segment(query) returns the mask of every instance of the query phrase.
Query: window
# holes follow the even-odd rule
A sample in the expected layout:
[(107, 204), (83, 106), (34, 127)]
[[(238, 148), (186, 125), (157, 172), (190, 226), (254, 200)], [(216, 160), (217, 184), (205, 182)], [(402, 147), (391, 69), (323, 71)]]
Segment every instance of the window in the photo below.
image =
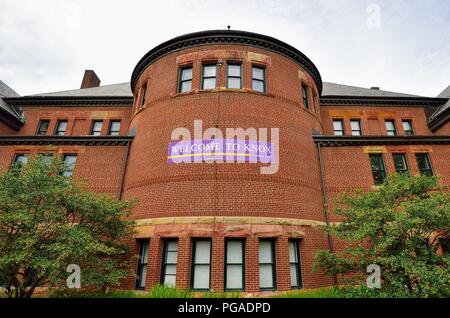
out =
[(75, 154), (64, 154), (63, 157), (63, 161), (65, 165), (65, 169), (63, 173), (62, 174), (63, 176), (70, 177), (73, 175), (77, 158), (77, 155)]
[(361, 136), (362, 134), (360, 122), (361, 121), (357, 119), (353, 119), (351, 120), (350, 120), (352, 135), (355, 136)]
[(136, 289), (145, 289), (146, 283), (147, 272), (148, 262), (148, 258), (149, 240), (138, 240), (139, 248), (138, 264), (137, 268)]
[(302, 90), (303, 106), (307, 109), (309, 109), (309, 104), (308, 87), (306, 85), (302, 85)]
[(333, 125), (334, 135), (339, 136), (343, 136), (344, 134), (344, 129), (343, 120), (335, 119), (333, 121)]
[(40, 120), (37, 131), (36, 135), (45, 135), (47, 134), (50, 121), (51, 120)]
[(256, 91), (264, 93), (266, 89), (265, 78), (265, 68), (262, 67), (252, 66), (252, 89)]
[(177, 258), (178, 250), (178, 240), (167, 240), (164, 242), (164, 246), (163, 261), (161, 275), (161, 285), (173, 286), (172, 287), (176, 285)]
[(147, 83), (145, 83), (141, 88), (140, 97), (139, 108), (142, 108), (144, 106), (146, 99)]
[(53, 157), (54, 155), (51, 153), (40, 153), (39, 156), (39, 160), (45, 164), (49, 166), (53, 159)]
[(102, 135), (101, 134), (103, 123), (103, 121), (101, 120), (95, 120), (92, 122), (91, 135), (96, 136)]
[(244, 262), (245, 264), (244, 247), (245, 241), (241, 239), (230, 239), (226, 241), (225, 254), (225, 290), (245, 290), (245, 285)]
[(116, 136), (120, 135), (121, 121), (119, 120), (111, 120), (110, 123), (109, 128), (109, 132), (107, 133), (111, 136)]
[(275, 248), (273, 240), (259, 240), (259, 264), (260, 286), (260, 290), (271, 290), (275, 289), (276, 280), (275, 267)]
[(192, 273), (191, 288), (198, 290), (210, 290), (210, 278), (211, 256), (211, 240), (194, 240), (193, 243)]
[(17, 166), (19, 168), (27, 164), (29, 158), (29, 154), (16, 154), (13, 161), (13, 167)]
[(411, 120), (402, 120), (403, 129), (405, 134), (405, 135), (409, 136), (414, 135), (414, 130), (413, 132), (412, 124)]
[(231, 89), (241, 89), (242, 87), (242, 68), (241, 64), (228, 64), (227, 67), (227, 87)]
[(372, 172), (373, 177), (375, 185), (379, 185), (383, 183), (385, 178), (386, 178), (386, 172), (383, 160), (383, 158), (382, 154), (369, 154), (370, 161)]
[(430, 160), (428, 154), (424, 153), (416, 153), (415, 155), (418, 166), (420, 173), (421, 174), (427, 176), (433, 176), (434, 174), (431, 165)]
[(408, 167), (407, 163), (406, 156), (405, 154), (393, 154), (393, 156), (394, 166), (397, 173), (408, 173)]
[(299, 245), (299, 241), (297, 240), (290, 240), (288, 244), (289, 244), (289, 250), (290, 270), (291, 284), (291, 288), (302, 288), (301, 265), (300, 260)]
[(395, 122), (394, 120), (386, 120), (385, 122), (387, 134), (389, 136), (394, 136), (396, 135)]
[(216, 88), (216, 76), (217, 66), (214, 64), (210, 64), (208, 65), (203, 65), (202, 80), (202, 89), (212, 89)]
[(67, 120), (59, 120), (57, 123), (55, 131), (55, 135), (59, 136), (63, 136), (65, 135), (68, 123)]
[(313, 101), (312, 106), (312, 110), (315, 114), (317, 111), (317, 97), (315, 93), (313, 91)]
[(192, 67), (184, 67), (186, 68), (181, 68), (180, 72), (179, 89), (179, 93), (187, 92), (191, 91), (192, 87)]

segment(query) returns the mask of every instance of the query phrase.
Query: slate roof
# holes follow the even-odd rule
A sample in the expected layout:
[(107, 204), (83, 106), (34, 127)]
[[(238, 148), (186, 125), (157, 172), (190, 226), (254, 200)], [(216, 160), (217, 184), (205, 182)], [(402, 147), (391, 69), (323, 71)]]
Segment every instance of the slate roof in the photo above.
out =
[(80, 89), (70, 90), (56, 92), (37, 94), (29, 95), (25, 97), (120, 97), (133, 97), (130, 86), (130, 82), (115, 84), (96, 87)]
[(358, 87), (354, 86), (340, 84), (327, 82), (323, 82), (323, 87), (322, 96), (346, 96), (369, 97), (407, 97), (405, 98), (412, 97), (423, 97), (423, 96), (407, 94), (395, 92), (374, 89)]
[(3, 102), (3, 97), (19, 97), (20, 95), (2, 81), (0, 79), (0, 108), (11, 114), (12, 114), (17, 117), (18, 117), (18, 115), (16, 111), (9, 105), (4, 101)]
[(445, 89), (438, 95), (436, 96), (439, 98), (449, 98), (449, 100), (432, 114), (429, 119), (429, 121), (433, 120), (434, 119), (445, 112), (446, 111), (450, 109), (450, 85)]

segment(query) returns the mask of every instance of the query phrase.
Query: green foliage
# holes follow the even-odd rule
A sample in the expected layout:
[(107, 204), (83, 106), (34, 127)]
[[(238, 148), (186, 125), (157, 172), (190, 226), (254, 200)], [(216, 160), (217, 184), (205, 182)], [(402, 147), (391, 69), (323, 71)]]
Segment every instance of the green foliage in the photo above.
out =
[[(450, 236), (450, 196), (446, 188), (439, 185), (439, 181), (437, 177), (412, 176), (392, 174), (379, 189), (363, 193), (349, 194), (343, 196), (340, 208), (334, 210), (336, 214), (342, 217), (342, 223), (327, 228), (333, 235), (347, 243), (347, 247), (343, 250), (332, 253), (323, 249), (316, 254), (315, 269), (319, 269), (330, 275), (363, 274), (370, 263), (381, 266), (382, 288), (379, 294), (403, 297), (450, 297), (449, 273), (450, 254), (439, 252), (439, 241)], [(366, 276), (362, 275), (351, 276), (362, 284)], [(360, 288), (359, 293), (366, 292)]]
[(68, 264), (76, 264), (81, 267), (81, 287), (102, 288), (118, 285), (119, 281), (128, 274), (126, 262), (120, 259), (128, 252), (123, 240), (132, 234), (133, 223), (124, 220), (130, 213), (131, 203), (123, 201), (118, 201), (110, 197), (85, 191), (79, 183), (61, 174), (66, 168), (61, 160), (55, 157), (50, 161), (37, 157), (30, 159), (25, 166), (15, 165), (11, 171), (0, 173), (0, 271), (7, 284), (6, 292), (9, 297), (30, 297), (37, 286), (48, 285), (58, 288), (64, 288), (68, 275), (66, 271)]
[(156, 286), (151, 289), (150, 294), (150, 298), (189, 298), (193, 297), (192, 292), (188, 290), (181, 289), (173, 287), (163, 286)]
[(193, 293), (188, 290), (165, 286), (156, 286), (149, 291), (120, 290), (113, 290), (109, 291), (101, 290), (93, 290), (89, 291), (83, 290), (63, 290), (65, 291), (57, 290), (52, 292), (48, 297), (57, 298), (190, 298), (194, 297)]
[(272, 296), (272, 298), (339, 298), (344, 297), (338, 292), (340, 291), (336, 288), (320, 288), (316, 289), (306, 289), (294, 290)]

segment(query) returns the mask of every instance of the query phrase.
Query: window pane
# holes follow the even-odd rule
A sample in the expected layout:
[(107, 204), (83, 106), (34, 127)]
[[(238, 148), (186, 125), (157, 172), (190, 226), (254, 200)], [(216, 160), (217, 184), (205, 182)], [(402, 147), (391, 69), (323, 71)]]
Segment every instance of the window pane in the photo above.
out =
[(268, 264), (266, 265), (260, 265), (259, 273), (260, 275), (260, 288), (272, 288), (274, 287), (273, 276), (273, 269), (272, 265)]
[(264, 82), (257, 80), (253, 80), (252, 83), (253, 83), (252, 86), (253, 90), (261, 92), (264, 92)]
[(226, 249), (227, 257), (227, 263), (230, 264), (239, 264), (243, 263), (243, 241), (227, 241), (227, 251)]
[(193, 288), (196, 289), (209, 289), (210, 275), (210, 266), (208, 265), (196, 265), (194, 271), (194, 279)]
[(167, 257), (166, 259), (166, 263), (173, 263), (173, 264), (177, 263), (177, 251), (167, 251), (166, 253)]
[(215, 77), (216, 75), (216, 65), (206, 65), (208, 66), (204, 66), (203, 73), (203, 77)]
[(393, 155), (393, 159), (395, 168), (395, 170), (399, 171), (400, 170), (407, 170), (406, 160), (404, 155), (400, 154), (396, 155)]
[(240, 89), (241, 87), (241, 79), (239, 78), (228, 78), (228, 88), (235, 89)]
[(351, 127), (353, 135), (360, 135), (360, 130), (361, 130), (360, 126), (360, 122), (356, 120), (353, 120), (349, 123), (351, 123)]
[(167, 244), (167, 250), (170, 251), (177, 251), (178, 247), (178, 241), (168, 241)]
[(181, 85), (181, 90), (179, 91), (183, 92), (186, 92), (191, 91), (192, 82), (190, 81), (186, 81), (188, 82), (182, 82)]
[(164, 280), (163, 284), (168, 286), (170, 287), (174, 287), (176, 284), (176, 276), (170, 275), (166, 275), (164, 279)]
[(289, 258), (291, 263), (298, 262), (298, 257), (296, 242), (292, 241), (290, 241), (289, 244)]
[(343, 130), (343, 122), (339, 120), (335, 120), (334, 122), (333, 120), (333, 127), (335, 131)]
[(243, 266), (241, 265), (228, 265), (226, 275), (227, 275), (226, 286), (227, 289), (243, 289), (243, 275), (242, 277), (243, 271)]
[(45, 135), (47, 133), (49, 125), (49, 121), (48, 120), (44, 120), (40, 122), (38, 131), (38, 135)]
[(382, 159), (380, 155), (372, 155), (370, 158), (372, 170), (382, 170), (383, 168), (383, 164)]
[(184, 68), (186, 69), (182, 69), (181, 74), (181, 80), (183, 81), (187, 80), (191, 80), (192, 78), (192, 68)]
[(408, 121), (403, 121), (402, 124), (403, 122), (403, 127), (405, 131), (409, 131), (412, 130), (412, 127), (410, 122)]
[(17, 163), (22, 166), (27, 164), (29, 155), (24, 155), (20, 154), (22, 155), (16, 155), (14, 162), (15, 165)]
[(203, 89), (212, 89), (216, 88), (216, 78), (204, 78), (203, 81)]
[(229, 63), (228, 68), (228, 76), (232, 76), (239, 77), (241, 76), (241, 65), (230, 65)]
[(264, 80), (264, 70), (263, 68), (253, 67), (252, 70), (252, 78), (255, 79)]
[(298, 286), (298, 272), (297, 265), (295, 264), (291, 264), (290, 267), (291, 285), (292, 286)]
[(262, 263), (272, 263), (272, 242), (270, 241), (260, 241), (259, 244), (259, 262)]
[(166, 265), (165, 272), (166, 275), (176, 275), (176, 271), (177, 265), (173, 265), (170, 264)]
[(197, 241), (195, 244), (195, 262), (196, 264), (201, 263), (210, 263), (210, 261), (211, 241)]
[(387, 121), (385, 122), (386, 126), (386, 129), (389, 130), (394, 130), (394, 123), (391, 121)]
[(68, 177), (72, 176), (75, 166), (77, 158), (77, 156), (75, 155), (64, 155), (63, 160), (66, 167), (64, 168), (66, 169), (63, 173), (62, 175)]
[(143, 265), (140, 270), (139, 277), (139, 287), (144, 288), (145, 288), (146, 283), (147, 269), (147, 265)]

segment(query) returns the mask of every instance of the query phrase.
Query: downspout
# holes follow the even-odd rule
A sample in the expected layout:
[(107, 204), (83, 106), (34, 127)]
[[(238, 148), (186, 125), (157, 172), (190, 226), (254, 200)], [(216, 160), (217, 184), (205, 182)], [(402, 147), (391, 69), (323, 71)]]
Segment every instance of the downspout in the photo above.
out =
[[(320, 142), (317, 142), (317, 146), (319, 161), (321, 180), (322, 193), (323, 205), (325, 216), (325, 220), (328, 227), (330, 226), (330, 222), (328, 206), (328, 202), (327, 195), (325, 187), (325, 180), (323, 168), (323, 163), (321, 151), (321, 146)], [(329, 248), (330, 253), (334, 253), (334, 247), (333, 240), (331, 235), (328, 231), (327, 234)], [(336, 285), (337, 287), (338, 283), (337, 277), (335, 274), (333, 277), (335, 287)]]
[(126, 174), (127, 167), (130, 150), (131, 140), (127, 142), (127, 146), (125, 158), (123, 168), (122, 166), (121, 179), (118, 194), (118, 199), (121, 200), (123, 195), (124, 183), (125, 178)]

